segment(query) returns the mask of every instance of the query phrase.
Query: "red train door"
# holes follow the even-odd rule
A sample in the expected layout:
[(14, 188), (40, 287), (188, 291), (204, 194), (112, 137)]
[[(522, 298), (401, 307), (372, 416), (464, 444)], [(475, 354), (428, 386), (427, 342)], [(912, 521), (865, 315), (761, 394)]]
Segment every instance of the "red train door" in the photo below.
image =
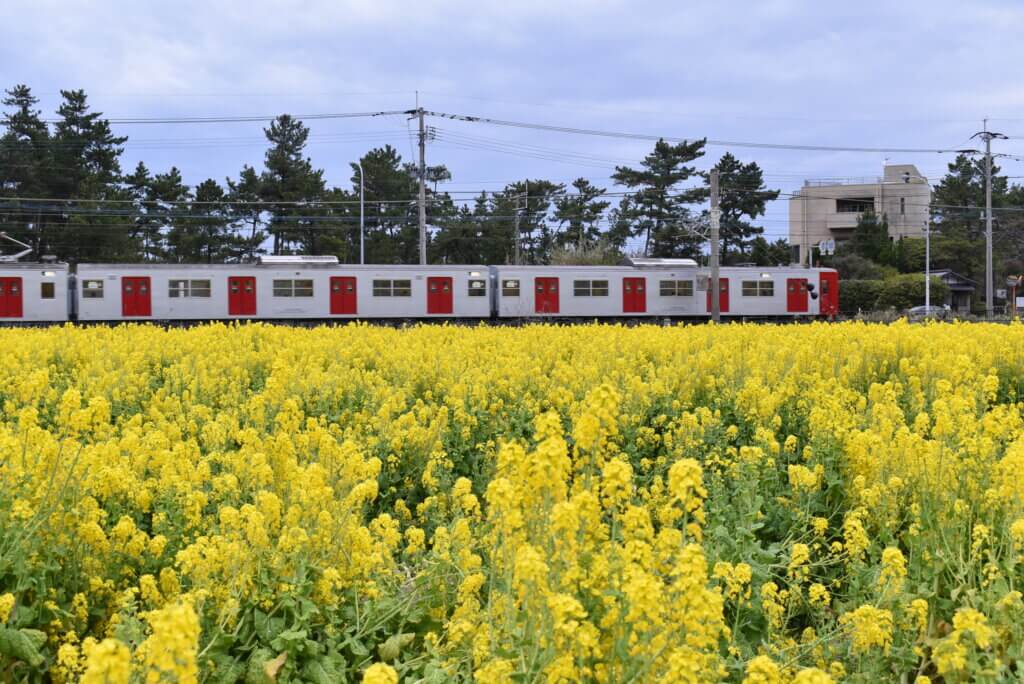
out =
[(256, 286), (255, 277), (249, 276), (228, 277), (228, 315), (237, 316), (256, 315), (257, 311), (256, 300)]
[(428, 277), (427, 282), (427, 314), (453, 314), (453, 308), (452, 277)]
[(627, 277), (623, 279), (623, 313), (642, 313), (646, 312), (646, 297), (645, 278), (641, 277)]
[(0, 279), (0, 318), (19, 318), (23, 316), (23, 306), (22, 279), (19, 277), (5, 277)]
[(357, 301), (356, 278), (351, 276), (343, 276), (339, 277), (331, 277), (330, 282), (330, 314), (353, 315), (357, 313)]
[(545, 314), (555, 314), (559, 313), (558, 277), (537, 277), (535, 280), (535, 312)]
[(151, 304), (150, 277), (122, 277), (122, 315), (126, 317), (151, 315)]
[(824, 271), (819, 274), (820, 279), (819, 284), (819, 310), (821, 315), (834, 316), (838, 314), (839, 310), (839, 286), (838, 273), (833, 271)]
[(787, 278), (787, 312), (794, 313), (802, 313), (808, 311), (808, 299), (807, 278)]
[[(727, 313), (729, 310), (729, 282), (728, 278), (719, 277), (719, 308), (721, 313)], [(707, 310), (710, 314), (712, 310), (712, 292), (710, 286), (707, 292)]]

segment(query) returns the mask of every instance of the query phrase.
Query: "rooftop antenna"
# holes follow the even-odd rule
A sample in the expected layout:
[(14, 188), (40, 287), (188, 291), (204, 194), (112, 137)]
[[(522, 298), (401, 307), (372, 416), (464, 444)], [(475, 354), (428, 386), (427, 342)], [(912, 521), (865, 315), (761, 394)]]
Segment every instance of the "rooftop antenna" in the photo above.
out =
[(12, 237), (5, 232), (0, 232), (0, 238), (4, 238), (20, 246), (26, 248), (22, 251), (9, 255), (4, 255), (0, 254), (0, 263), (11, 263), (19, 261), (23, 257), (29, 254), (33, 251), (31, 246)]

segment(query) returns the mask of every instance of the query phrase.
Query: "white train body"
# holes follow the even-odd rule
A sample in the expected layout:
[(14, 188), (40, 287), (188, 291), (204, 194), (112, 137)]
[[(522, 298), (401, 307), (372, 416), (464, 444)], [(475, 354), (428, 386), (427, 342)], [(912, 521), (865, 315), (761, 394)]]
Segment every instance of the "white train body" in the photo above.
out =
[[(411, 319), (568, 319), (707, 318), (711, 315), (710, 272), (690, 260), (638, 260), (631, 266), (479, 266), (344, 265), (326, 257), (270, 257), (257, 264), (79, 264), (73, 274), (66, 263), (0, 263), (0, 324), (61, 322), (71, 320), (112, 322), (127, 321)], [(838, 312), (838, 278), (835, 270), (786, 267), (722, 267), (720, 308), (724, 318), (769, 318), (835, 316)]]
[(68, 321), (73, 304), (69, 291), (69, 269), (66, 263), (2, 262), (0, 266), (0, 324), (7, 322), (22, 322), (35, 323)]
[[(710, 271), (695, 264), (668, 264), (653, 266), (500, 266), (494, 267), (495, 281), (496, 315), (500, 318), (543, 317), (551, 318), (572, 317), (708, 317), (713, 307), (709, 290)], [(788, 317), (830, 315), (838, 314), (838, 279), (831, 269), (736, 267), (723, 267), (720, 271), (720, 311), (725, 317)]]
[(132, 320), (328, 319), (449, 318), (490, 318), (489, 279), (487, 266), (346, 266), (315, 264), (215, 265), (169, 265), (83, 264), (78, 267), (78, 319), (85, 321)]

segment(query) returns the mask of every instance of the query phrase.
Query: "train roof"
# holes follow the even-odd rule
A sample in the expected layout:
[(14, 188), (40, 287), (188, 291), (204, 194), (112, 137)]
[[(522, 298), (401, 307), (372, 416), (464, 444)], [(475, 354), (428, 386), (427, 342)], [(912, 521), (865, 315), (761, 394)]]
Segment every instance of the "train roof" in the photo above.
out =
[(70, 266), (64, 262), (25, 262), (21, 261), (13, 262), (4, 262), (0, 261), (0, 270), (67, 270)]

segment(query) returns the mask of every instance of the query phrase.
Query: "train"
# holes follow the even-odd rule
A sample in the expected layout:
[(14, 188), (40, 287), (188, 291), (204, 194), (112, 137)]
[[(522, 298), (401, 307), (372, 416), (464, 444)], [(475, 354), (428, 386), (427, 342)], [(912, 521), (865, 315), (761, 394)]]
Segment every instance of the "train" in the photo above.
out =
[[(0, 324), (43, 324), (73, 321), (114, 323), (132, 321), (176, 322), (230, 320), (307, 321), (354, 320), (539, 320), (708, 319), (712, 310), (710, 270), (689, 259), (631, 259), (618, 266), (500, 265), (353, 265), (340, 263), (334, 256), (262, 256), (250, 264), (78, 263), (9, 261), (0, 263)], [(839, 313), (839, 274), (830, 268), (725, 266), (720, 269), (720, 311), (723, 319), (772, 319), (833, 318)]]

